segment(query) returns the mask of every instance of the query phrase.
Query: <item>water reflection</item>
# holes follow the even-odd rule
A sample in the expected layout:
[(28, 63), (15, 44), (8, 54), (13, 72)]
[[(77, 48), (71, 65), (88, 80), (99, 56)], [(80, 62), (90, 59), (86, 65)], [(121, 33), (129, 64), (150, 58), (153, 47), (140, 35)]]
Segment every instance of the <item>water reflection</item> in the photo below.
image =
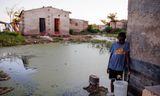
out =
[[(109, 43), (86, 43), (88, 44), (88, 48), (95, 48), (99, 49), (99, 54), (105, 54), (107, 51), (108, 53), (108, 51), (111, 46), (111, 42), (107, 42)], [(74, 44), (76, 43), (66, 42), (61, 43), (65, 46), (69, 46), (69, 44)], [(82, 44), (80, 42), (76, 44)], [(77, 50), (74, 51), (77, 52)]]
[[(0, 62), (0, 70), (2, 70), (8, 74), (9, 74), (9, 75), (11, 78), (11, 80), (5, 82), (11, 82), (13, 81), (15, 82), (15, 86), (14, 84), (12, 85), (8, 85), (15, 88), (15, 91), (20, 89), (16, 89), (18, 88), (24, 88), (22, 89), (27, 91), (26, 92), (25, 94), (30, 96), (30, 94), (34, 93), (35, 89), (36, 91), (36, 86), (37, 86), (35, 82), (33, 82), (31, 76), (29, 75), (33, 73), (37, 71), (36, 70), (32, 68), (29, 68), (29, 61), (28, 64), (23, 64), (22, 59), (20, 57), (14, 56), (10, 56), (8, 57), (4, 58), (6, 59), (1, 59)], [(0, 82), (0, 86), (4, 86), (3, 84), (4, 82)], [(12, 93), (13, 95), (14, 93), (14, 92)], [(28, 60), (27, 58), (26, 60)]]
[(99, 49), (99, 54), (106, 54), (104, 53), (108, 52), (109, 46), (106, 44), (102, 43), (96, 44), (97, 43), (93, 43), (89, 45), (91, 46), (91, 47)]
[[(33, 55), (22, 55), (21, 58), (22, 61), (25, 69), (28, 70), (26, 69), (31, 69), (30, 67), (29, 66), (29, 59), (33, 57), (37, 57)], [(37, 68), (31, 68), (34, 69), (35, 69)]]

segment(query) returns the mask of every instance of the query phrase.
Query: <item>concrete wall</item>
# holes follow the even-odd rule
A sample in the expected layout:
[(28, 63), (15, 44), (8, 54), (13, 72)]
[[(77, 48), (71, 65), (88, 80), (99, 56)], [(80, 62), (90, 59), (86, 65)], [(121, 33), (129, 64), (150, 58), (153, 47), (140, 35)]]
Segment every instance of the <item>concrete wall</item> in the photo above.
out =
[[(48, 12), (47, 12), (46, 8), (39, 8), (41, 9), (37, 9), (26, 11), (24, 11), (23, 15), (24, 13), (24, 30), (23, 34), (26, 35), (31, 35), (40, 34), (39, 25), (39, 18), (47, 18), (47, 16)], [(46, 29), (48, 29), (48, 26), (46, 26)], [(46, 23), (49, 23), (47, 21), (46, 19)]]
[(111, 29), (115, 29), (116, 27), (116, 22), (110, 22), (110, 26), (113, 28)]
[(98, 29), (101, 31), (102, 31), (108, 26), (106, 25), (98, 25)]
[(119, 21), (117, 22), (116, 23), (116, 28), (125, 29), (127, 28), (127, 22), (123, 22)]
[(40, 34), (39, 23), (39, 18), (45, 18), (46, 32), (50, 34), (51, 35), (55, 35), (54, 28), (54, 19), (56, 18), (60, 18), (60, 35), (69, 35), (69, 16), (70, 12), (50, 7), (43, 7), (45, 8), (41, 8), (25, 11), (23, 12), (22, 17), (23, 18), (22, 21), (22, 25), (21, 29), (22, 29), (24, 35), (35, 35)]
[(70, 19), (70, 29), (71, 29), (75, 32), (79, 32), (87, 30), (88, 26), (88, 21), (77, 19)]
[(54, 8), (51, 8), (50, 12), (51, 10), (51, 16), (52, 18), (50, 22), (51, 25), (50, 26), (52, 32), (55, 36), (54, 29), (54, 18), (60, 18), (60, 34), (65, 35), (69, 35), (69, 25), (70, 27), (69, 20), (69, 16), (70, 12), (65, 11)]
[(157, 86), (149, 86), (145, 87), (145, 88), (142, 93), (142, 96), (160, 96), (160, 85), (155, 85)]
[(112, 29), (116, 29), (114, 28), (118, 29), (116, 28), (125, 29), (127, 28), (127, 21), (118, 21), (116, 22), (110, 22), (110, 27), (111, 25)]
[(128, 9), (128, 25), (127, 29), (128, 39), (130, 43), (131, 55), (131, 62), (132, 60), (131, 67), (131, 73), (129, 87), (129, 92), (133, 94), (135, 95), (133, 96), (141, 96), (142, 94), (142, 90), (143, 90), (145, 86), (149, 86), (156, 85), (160, 84), (160, 38), (160, 0), (129, 0)]

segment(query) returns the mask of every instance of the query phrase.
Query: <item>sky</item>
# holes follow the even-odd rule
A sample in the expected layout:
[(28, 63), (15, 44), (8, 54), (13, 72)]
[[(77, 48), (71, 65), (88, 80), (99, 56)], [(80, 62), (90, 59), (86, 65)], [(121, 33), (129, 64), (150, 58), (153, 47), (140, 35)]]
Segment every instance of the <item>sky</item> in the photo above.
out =
[(117, 13), (117, 19), (119, 20), (123, 19), (127, 19), (128, 13), (128, 0), (0, 0), (0, 21), (10, 22), (9, 21), (9, 17), (6, 12), (6, 8), (14, 8), (15, 10), (22, 9), (27, 10), (36, 8), (40, 8), (44, 6), (47, 7), (47, 6), (51, 6), (55, 8), (62, 9), (66, 11), (70, 11), (71, 12), (70, 17), (71, 18), (81, 19), (89, 21), (89, 24), (102, 24), (100, 20), (105, 19), (107, 19), (107, 16), (111, 13)]

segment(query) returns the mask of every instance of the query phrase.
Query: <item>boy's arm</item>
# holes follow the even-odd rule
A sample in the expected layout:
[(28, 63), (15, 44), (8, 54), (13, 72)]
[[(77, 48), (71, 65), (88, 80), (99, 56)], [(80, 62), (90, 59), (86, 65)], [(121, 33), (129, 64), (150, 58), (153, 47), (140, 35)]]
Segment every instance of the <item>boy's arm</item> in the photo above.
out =
[(108, 74), (109, 72), (109, 66), (111, 57), (112, 55), (112, 51), (109, 58), (109, 59), (107, 71)]
[(114, 44), (113, 42), (109, 51), (110, 53), (110, 55), (108, 63), (107, 73), (109, 73), (109, 66), (113, 52), (113, 48)]

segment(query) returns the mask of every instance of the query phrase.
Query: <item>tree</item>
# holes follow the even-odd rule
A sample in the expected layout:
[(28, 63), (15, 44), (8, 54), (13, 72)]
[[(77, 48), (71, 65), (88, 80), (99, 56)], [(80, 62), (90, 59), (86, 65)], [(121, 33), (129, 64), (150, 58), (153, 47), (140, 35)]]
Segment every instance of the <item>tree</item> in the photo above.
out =
[(104, 25), (108, 25), (109, 27), (109, 22), (106, 21), (108, 20), (102, 19), (104, 20), (100, 20)]
[(11, 23), (13, 19), (17, 17), (18, 14), (19, 16), (20, 12), (25, 8), (14, 9), (17, 7), (15, 6), (11, 8), (6, 8), (6, 12), (9, 17), (10, 21), (10, 23)]
[(6, 12), (9, 17), (10, 21), (11, 23), (15, 12), (14, 9), (15, 8), (6, 8)]
[(105, 20), (100, 20), (103, 24), (107, 25), (107, 21)]
[(116, 22), (117, 20), (117, 15), (116, 17), (117, 13), (111, 13), (106, 17), (111, 20), (109, 21), (112, 22)]
[(6, 8), (6, 12), (9, 17), (10, 21), (10, 23), (14, 31), (18, 32), (19, 31), (19, 27), (20, 17), (19, 16), (21, 12), (23, 9), (24, 8), (15, 9), (15, 7), (11, 7), (13, 8)]
[(111, 20), (109, 21), (112, 22), (113, 22), (115, 30), (116, 28), (117, 16), (116, 17), (117, 13), (111, 13), (106, 17)]

